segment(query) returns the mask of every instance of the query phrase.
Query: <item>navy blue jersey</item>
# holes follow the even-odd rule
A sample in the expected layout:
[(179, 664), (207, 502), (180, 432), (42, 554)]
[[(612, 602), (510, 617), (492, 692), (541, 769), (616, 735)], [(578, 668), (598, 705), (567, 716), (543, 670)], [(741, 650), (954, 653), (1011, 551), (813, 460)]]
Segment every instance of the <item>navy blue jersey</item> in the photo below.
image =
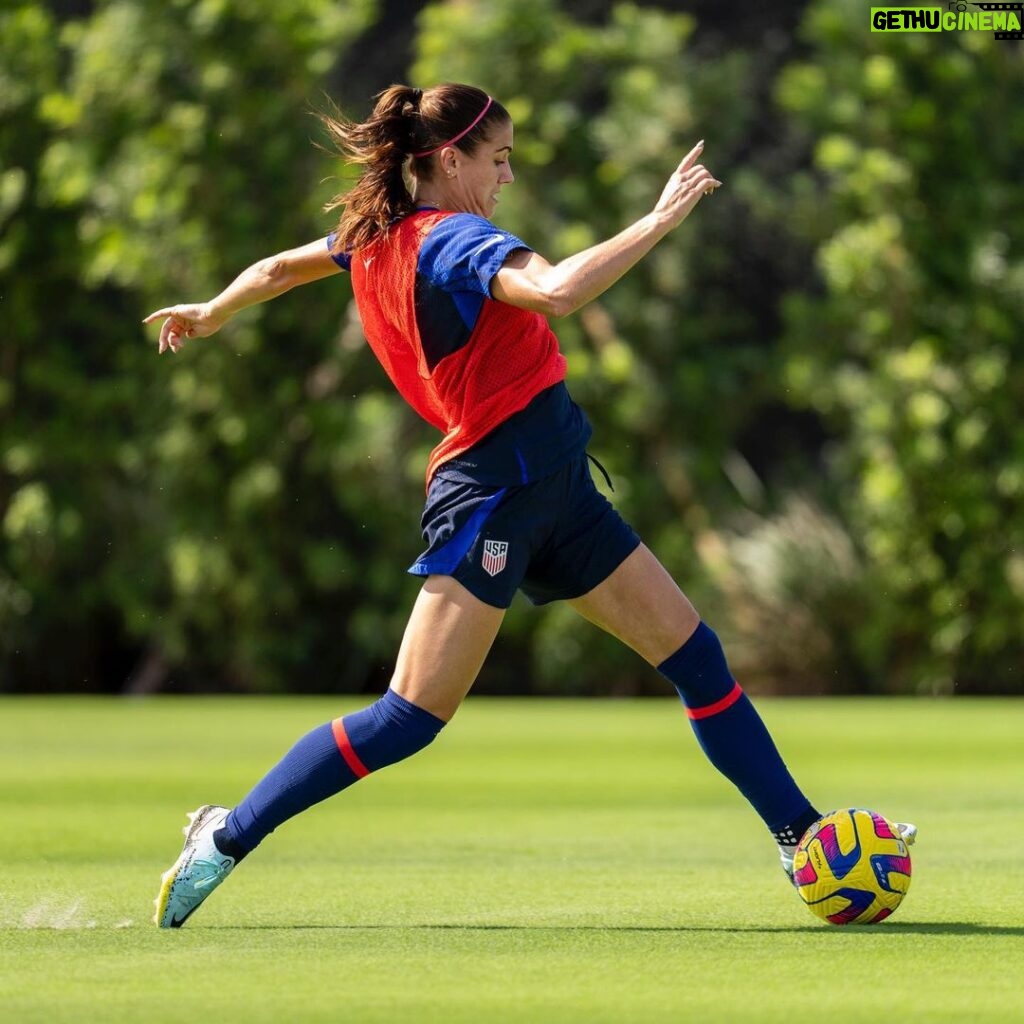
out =
[(497, 487), (518, 485), (538, 480), (555, 472), (584, 452), (592, 434), (592, 428), (584, 412), (572, 399), (564, 383), (559, 383), (538, 394), (526, 408), (511, 416), (482, 440), (460, 455), (442, 464), (436, 474), (450, 481), (471, 482)]

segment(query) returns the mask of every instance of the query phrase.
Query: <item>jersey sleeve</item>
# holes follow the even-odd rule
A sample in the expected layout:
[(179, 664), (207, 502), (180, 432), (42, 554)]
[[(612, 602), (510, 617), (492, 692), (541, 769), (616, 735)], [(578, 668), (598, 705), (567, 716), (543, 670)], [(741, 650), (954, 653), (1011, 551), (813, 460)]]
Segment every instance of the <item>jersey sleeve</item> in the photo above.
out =
[(326, 245), (333, 261), (345, 271), (351, 271), (351, 254), (346, 252), (340, 253), (335, 253), (330, 251), (333, 247), (336, 233), (330, 233), (326, 239)]
[(417, 271), (435, 286), (452, 293), (471, 292), (490, 298), (490, 287), (492, 279), (510, 254), (519, 250), (533, 250), (516, 236), (500, 229), (484, 218), (475, 215), (459, 213), (445, 218), (432, 228), (424, 240), (419, 255)]

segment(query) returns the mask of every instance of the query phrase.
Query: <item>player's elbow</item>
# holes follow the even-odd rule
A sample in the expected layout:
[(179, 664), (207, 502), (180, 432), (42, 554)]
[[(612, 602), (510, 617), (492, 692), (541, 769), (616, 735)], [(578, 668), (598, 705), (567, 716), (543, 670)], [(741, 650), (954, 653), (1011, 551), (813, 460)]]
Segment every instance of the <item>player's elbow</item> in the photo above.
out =
[(279, 255), (264, 258), (256, 264), (256, 268), (261, 284), (281, 290), (288, 288), (291, 284), (291, 269), (287, 260)]
[(580, 306), (571, 276), (556, 267), (549, 266), (540, 271), (536, 267), (514, 268), (508, 273), (503, 272), (492, 283), (492, 297), (521, 308), (552, 318), (565, 317)]
[(566, 294), (555, 294), (550, 297), (548, 301), (548, 310), (547, 315), (552, 318), (563, 318), (573, 313), (579, 308), (579, 304), (574, 301), (572, 297)]
[[(303, 258), (302, 250), (290, 250), (266, 258), (257, 265), (262, 284), (270, 291), (278, 294), (323, 276), (323, 271), (317, 268), (318, 273), (311, 273), (310, 260)], [(328, 263), (332, 271), (338, 268), (332, 263)]]
[(580, 304), (571, 286), (571, 282), (556, 273), (552, 273), (538, 283), (537, 294), (537, 300), (540, 307), (539, 311), (551, 318), (561, 318), (569, 315), (577, 310)]

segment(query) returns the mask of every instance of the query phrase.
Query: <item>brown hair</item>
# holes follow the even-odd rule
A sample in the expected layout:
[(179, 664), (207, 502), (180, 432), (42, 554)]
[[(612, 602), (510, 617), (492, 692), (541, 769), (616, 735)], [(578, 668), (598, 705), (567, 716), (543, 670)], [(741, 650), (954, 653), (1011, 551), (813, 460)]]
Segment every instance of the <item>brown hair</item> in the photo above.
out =
[(447, 83), (425, 90), (395, 84), (377, 95), (372, 115), (363, 123), (351, 122), (338, 112), (319, 116), (339, 152), (346, 161), (365, 167), (353, 188), (329, 201), (324, 210), (342, 209), (331, 251), (352, 253), (386, 232), (393, 222), (414, 212), (415, 206), (406, 183), (405, 170), (421, 180), (431, 180), (436, 163), (434, 153), (480, 118), (473, 128), (457, 140), (458, 148), (471, 155), (493, 126), (511, 120), (504, 107), (475, 86)]

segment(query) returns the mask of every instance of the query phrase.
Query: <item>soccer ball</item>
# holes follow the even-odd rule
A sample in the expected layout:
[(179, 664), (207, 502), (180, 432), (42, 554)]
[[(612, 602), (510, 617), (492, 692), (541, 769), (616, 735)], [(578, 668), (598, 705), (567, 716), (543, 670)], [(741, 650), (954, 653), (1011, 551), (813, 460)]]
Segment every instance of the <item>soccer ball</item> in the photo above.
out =
[(811, 827), (798, 844), (794, 859), (794, 883), (802, 900), (815, 915), (832, 924), (872, 924), (882, 921), (896, 910), (908, 890), (911, 879), (911, 859), (907, 845), (894, 826), (878, 813), (864, 809), (844, 809), (827, 814)]

